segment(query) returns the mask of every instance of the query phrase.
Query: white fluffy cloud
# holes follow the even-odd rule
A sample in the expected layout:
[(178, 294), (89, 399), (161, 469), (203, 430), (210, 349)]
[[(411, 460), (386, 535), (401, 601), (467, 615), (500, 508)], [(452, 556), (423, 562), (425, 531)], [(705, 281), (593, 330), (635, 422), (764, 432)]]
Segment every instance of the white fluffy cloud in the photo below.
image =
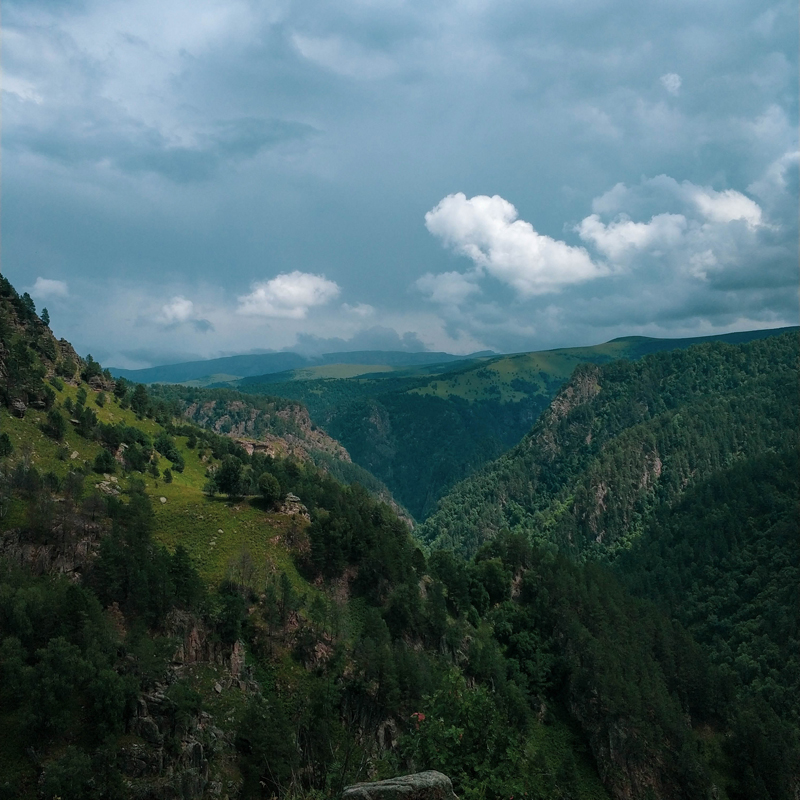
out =
[(158, 315), (158, 320), (165, 324), (172, 325), (187, 321), (192, 318), (194, 311), (194, 305), (192, 301), (181, 296), (175, 296), (168, 303), (163, 305)]
[(44, 300), (48, 298), (59, 297), (67, 297), (69, 293), (67, 283), (63, 281), (38, 277), (30, 291), (32, 295), (38, 299)]
[(660, 81), (663, 86), (670, 95), (677, 96), (681, 87), (682, 83), (681, 77), (675, 73), (668, 73), (661, 76)]
[(326, 304), (340, 294), (340, 286), (321, 275), (305, 273), (296, 270), (290, 273), (280, 274), (271, 280), (253, 284), (251, 293), (238, 298), (239, 303), (238, 314), (253, 315), (276, 318), (301, 319), (305, 318), (310, 308)]
[(517, 219), (517, 210), (511, 203), (499, 196), (476, 196), (468, 200), (462, 192), (447, 196), (433, 209), (425, 215), (426, 226), (431, 233), (456, 252), (470, 258), (479, 271), (485, 270), (489, 274), (514, 288), (520, 296), (527, 297), (557, 291), (563, 287), (607, 274), (606, 268), (594, 262), (584, 248), (571, 246), (566, 243), (538, 233), (529, 222)]
[[(582, 240), (591, 245), (616, 268), (632, 268), (645, 269), (657, 262), (700, 279), (706, 279), (712, 270), (719, 274), (749, 261), (756, 264), (756, 252), (761, 245), (760, 231), (774, 228), (765, 222), (761, 207), (746, 195), (731, 189), (720, 191), (686, 182), (679, 183), (666, 175), (643, 181), (637, 188), (618, 184), (593, 202), (594, 213), (583, 219), (576, 229)], [(676, 208), (682, 213), (654, 213), (648, 221), (633, 221), (630, 215), (658, 205)], [(602, 216), (612, 216), (611, 221), (603, 221)]]
[(475, 282), (459, 272), (452, 271), (438, 274), (427, 273), (419, 278), (415, 283), (415, 287), (432, 301), (440, 304), (458, 306), (474, 293), (479, 293), (480, 289)]
[(716, 193), (713, 189), (697, 187), (685, 182), (684, 186), (689, 196), (703, 215), (712, 222), (725, 223), (743, 220), (749, 227), (754, 228), (762, 225), (762, 211), (758, 204), (741, 193), (731, 189)]
[(630, 252), (655, 246), (662, 247), (672, 247), (680, 241), (687, 224), (686, 218), (679, 214), (664, 214), (656, 215), (647, 223), (633, 221), (623, 213), (615, 220), (608, 224), (603, 223), (598, 214), (593, 214), (582, 220), (577, 229), (580, 236), (584, 241), (592, 243), (597, 250), (616, 264)]

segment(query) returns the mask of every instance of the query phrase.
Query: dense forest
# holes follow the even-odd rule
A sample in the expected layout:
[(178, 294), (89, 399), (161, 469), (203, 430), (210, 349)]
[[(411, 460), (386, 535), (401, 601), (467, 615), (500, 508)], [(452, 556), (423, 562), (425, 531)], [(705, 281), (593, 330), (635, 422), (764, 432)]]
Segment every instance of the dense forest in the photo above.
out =
[[(289, 453), (293, 431), (264, 421), (287, 446), (273, 456), (187, 419), (180, 396), (117, 380), (54, 338), (30, 301), (2, 279), (0, 290), (0, 797), (87, 798), (336, 797), (346, 784), (428, 768), (449, 774), (461, 798), (793, 798), (798, 791), (797, 648), (797, 567), (796, 340), (779, 337), (737, 347), (719, 345), (579, 370), (519, 448), (479, 476), (508, 475), (521, 456), (538, 492), (513, 495), (518, 486), (462, 484), (455, 498), (470, 515), (474, 497), (514, 497), (521, 511), (470, 540), (456, 541), (452, 500), (441, 502), (451, 520), (423, 544), (396, 513), (357, 483), (345, 485), (312, 461)], [(612, 481), (618, 500), (598, 510), (589, 500), (599, 481)], [(659, 457), (658, 481), (640, 477)], [(278, 404), (261, 409), (266, 419), (281, 412)], [(536, 457), (550, 458), (547, 481)]]
[(589, 550), (610, 558), (640, 535), (656, 503), (674, 503), (691, 484), (741, 459), (779, 448), (797, 446), (800, 417), (797, 390), (798, 335), (787, 333), (742, 345), (702, 344), (687, 350), (654, 354), (639, 361), (620, 360), (604, 366), (582, 365), (519, 445), (450, 492), (418, 533), (420, 537), (438, 547), (451, 547), (467, 554), (474, 553), (482, 542), (504, 528), (526, 532), (543, 544), (554, 544), (561, 550), (586, 555)]
[(704, 342), (742, 343), (773, 335), (780, 331), (754, 331), (690, 339), (655, 339), (644, 337), (624, 337), (601, 345), (501, 356), (487, 356), (467, 362), (442, 364), (384, 374), (345, 378), (287, 379), (286, 374), (249, 377), (237, 383), (240, 392), (290, 398), (306, 404), (313, 419), (346, 447), (355, 462), (379, 478), (419, 522), (425, 520), (450, 488), (518, 443), (581, 363), (605, 364), (618, 359), (637, 360), (655, 352), (679, 350)]

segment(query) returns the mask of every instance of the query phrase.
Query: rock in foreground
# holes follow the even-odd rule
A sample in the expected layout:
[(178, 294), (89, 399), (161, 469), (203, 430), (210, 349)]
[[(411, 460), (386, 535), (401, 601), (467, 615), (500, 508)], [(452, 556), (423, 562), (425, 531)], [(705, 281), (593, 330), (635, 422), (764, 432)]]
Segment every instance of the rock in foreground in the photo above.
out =
[(453, 791), (451, 780), (445, 775), (437, 771), (426, 771), (418, 773), (375, 782), (363, 782), (346, 787), (342, 796), (342, 800), (458, 800)]

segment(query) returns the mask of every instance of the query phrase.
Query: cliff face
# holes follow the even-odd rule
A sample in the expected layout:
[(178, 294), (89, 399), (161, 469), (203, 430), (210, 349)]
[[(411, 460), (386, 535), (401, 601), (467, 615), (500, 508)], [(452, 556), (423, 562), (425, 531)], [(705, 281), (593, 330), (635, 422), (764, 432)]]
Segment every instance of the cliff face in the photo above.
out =
[(714, 344), (650, 356), (638, 362), (623, 361), (601, 366), (581, 365), (518, 447), (453, 489), (422, 527), (420, 535), (435, 547), (451, 547), (469, 555), (504, 528), (528, 532), (537, 540), (549, 542), (568, 552), (597, 550), (614, 557), (640, 535), (656, 502), (676, 502), (695, 482), (739, 460), (785, 446), (797, 438), (797, 336), (789, 333), (740, 345)]
[(349, 463), (351, 459), (346, 449), (338, 442), (312, 423), (306, 409), (298, 404), (287, 404), (281, 408), (259, 408), (238, 399), (218, 399), (187, 403), (183, 415), (194, 423), (223, 435), (231, 436), (249, 452), (264, 452), (273, 456), (293, 456), (302, 460), (313, 460), (312, 453), (323, 453), (335, 459)]

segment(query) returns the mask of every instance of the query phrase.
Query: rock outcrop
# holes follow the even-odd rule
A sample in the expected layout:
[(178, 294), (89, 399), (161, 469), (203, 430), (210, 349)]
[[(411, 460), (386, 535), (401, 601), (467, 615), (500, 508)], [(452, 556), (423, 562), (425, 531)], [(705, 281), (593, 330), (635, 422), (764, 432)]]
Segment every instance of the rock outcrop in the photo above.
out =
[(376, 782), (367, 782), (359, 783), (346, 787), (342, 796), (342, 800), (459, 800), (454, 793), (451, 781), (447, 776), (440, 772), (431, 770)]

